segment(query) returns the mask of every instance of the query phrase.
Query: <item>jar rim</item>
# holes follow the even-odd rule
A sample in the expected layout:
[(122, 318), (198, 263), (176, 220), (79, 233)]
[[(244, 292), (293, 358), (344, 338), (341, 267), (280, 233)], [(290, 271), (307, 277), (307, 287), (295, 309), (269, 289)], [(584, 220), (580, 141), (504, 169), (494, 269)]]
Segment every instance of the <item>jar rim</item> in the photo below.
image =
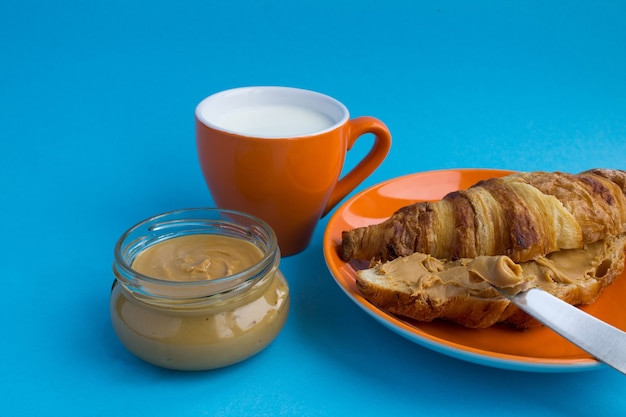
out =
[[(179, 209), (164, 212), (145, 219), (132, 226), (123, 233), (117, 241), (114, 248), (114, 271), (117, 280), (125, 284), (147, 284), (161, 288), (193, 289), (202, 288), (209, 295), (236, 289), (243, 285), (253, 283), (268, 273), (280, 257), (280, 252), (274, 231), (265, 221), (253, 215), (236, 210), (200, 207)], [(178, 236), (199, 234), (202, 233), (244, 238), (259, 248), (264, 255), (257, 263), (235, 274), (209, 280), (205, 279), (185, 281), (176, 281), (152, 277), (141, 273), (132, 268), (132, 262), (137, 254), (155, 244)], [(155, 294), (140, 289), (136, 291), (151, 296), (169, 296), (166, 294)], [(148, 239), (133, 238), (135, 234), (149, 234)], [(189, 226), (193, 227), (181, 233), (179, 229)], [(260, 236), (264, 238), (263, 246), (259, 244)]]

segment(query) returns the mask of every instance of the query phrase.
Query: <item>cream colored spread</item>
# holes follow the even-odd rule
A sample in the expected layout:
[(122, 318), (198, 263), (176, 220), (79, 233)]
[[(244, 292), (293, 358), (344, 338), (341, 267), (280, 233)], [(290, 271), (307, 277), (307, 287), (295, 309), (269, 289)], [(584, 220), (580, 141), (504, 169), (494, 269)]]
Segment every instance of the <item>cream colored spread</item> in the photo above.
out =
[[(113, 326), (119, 338), (129, 351), (146, 361), (159, 366), (180, 370), (202, 370), (223, 367), (243, 360), (262, 350), (278, 335), (286, 320), (289, 308), (289, 290), (287, 282), (279, 269), (274, 268), (245, 291), (227, 291), (211, 297), (199, 298), (190, 302), (182, 302), (178, 300), (156, 299), (131, 291), (119, 283), (115, 285), (111, 294), (110, 309)], [(234, 274), (258, 263), (264, 255), (255, 245), (245, 240), (221, 235), (189, 235), (169, 239), (149, 247), (137, 255), (132, 267), (146, 276), (188, 284), (180, 281), (212, 280)]]
[(263, 257), (261, 250), (253, 244), (245, 240), (228, 236), (208, 234), (197, 234), (193, 235), (181, 236), (162, 241), (151, 246), (138, 254), (132, 264), (134, 270), (149, 277), (173, 281), (191, 281), (208, 280), (225, 277), (242, 271), (254, 265)]
[(509, 294), (513, 295), (530, 287), (533, 280), (526, 280), (524, 276), (524, 271), (522, 266), (514, 262), (507, 256), (478, 256), (468, 266), (468, 272), (471, 279), (476, 279), (480, 281), (485, 281), (490, 284)]
[[(497, 291), (492, 288), (484, 282), (470, 279), (467, 267), (471, 259), (463, 259), (456, 261), (443, 261), (426, 254), (417, 253), (407, 256), (401, 257), (389, 262), (375, 266), (376, 274), (386, 286), (392, 286), (401, 292), (417, 294), (428, 294), (429, 299), (436, 303), (461, 295), (470, 294), (476, 297), (489, 298), (497, 295)], [(371, 281), (373, 277), (366, 278)], [(363, 274), (364, 270), (358, 273)]]
[[(604, 259), (606, 255), (602, 241), (587, 245), (586, 249), (557, 251), (545, 257), (541, 257), (531, 261), (517, 264), (505, 256), (485, 256), (472, 259), (462, 259), (454, 261), (442, 261), (425, 254), (417, 253), (377, 265), (373, 269), (376, 278), (370, 273), (359, 271), (357, 275), (365, 274), (362, 278), (372, 282), (379, 279), (381, 284), (402, 292), (425, 295), (434, 303), (441, 302), (459, 296), (469, 296), (483, 298), (491, 298), (499, 295), (489, 284), (515, 293), (531, 287), (538, 286), (545, 290), (553, 290), (558, 293), (557, 284), (570, 284), (583, 290), (587, 287), (593, 287), (601, 285), (595, 277), (601, 277), (606, 270), (601, 263), (611, 261)], [(597, 294), (598, 291), (585, 291), (581, 293)], [(583, 300), (588, 303), (594, 300)]]
[(506, 292), (512, 295), (527, 288), (538, 287), (573, 305), (592, 303), (600, 293), (623, 269), (626, 237), (622, 236), (587, 245), (585, 249), (560, 250), (545, 257), (538, 257), (531, 261), (515, 264), (507, 256), (490, 256), (460, 259), (455, 261), (443, 261), (422, 253), (417, 253), (382, 263), (356, 273), (356, 284), (365, 298), (378, 307), (391, 313), (428, 323), (438, 318), (450, 320), (470, 328), (483, 328), (501, 322), (520, 328), (527, 328), (539, 324), (513, 305), (499, 292)]
[[(539, 257), (532, 261), (516, 264), (507, 257), (486, 257), (476, 258), (468, 267), (468, 271), (472, 276), (482, 279), (512, 295), (533, 287), (539, 287), (558, 296), (561, 292), (572, 291), (572, 288), (577, 288), (579, 294), (590, 294), (590, 298), (580, 300), (584, 304), (593, 302), (598, 293), (601, 283), (596, 279), (603, 277), (608, 266), (613, 260), (607, 259), (602, 241), (589, 244), (585, 249), (562, 250), (554, 252), (545, 257)], [(571, 287), (563, 286), (559, 287), (560, 283)], [(602, 265), (607, 262), (607, 266)]]
[(148, 362), (162, 367), (181, 370), (202, 370), (223, 367), (243, 360), (262, 350), (274, 340), (284, 326), (289, 310), (289, 290), (286, 282), (279, 270), (248, 292), (226, 302), (203, 306), (199, 306), (193, 310), (173, 307), (161, 308), (144, 304), (134, 298), (120, 285), (116, 285), (111, 296), (112, 322), (118, 336), (130, 352)]

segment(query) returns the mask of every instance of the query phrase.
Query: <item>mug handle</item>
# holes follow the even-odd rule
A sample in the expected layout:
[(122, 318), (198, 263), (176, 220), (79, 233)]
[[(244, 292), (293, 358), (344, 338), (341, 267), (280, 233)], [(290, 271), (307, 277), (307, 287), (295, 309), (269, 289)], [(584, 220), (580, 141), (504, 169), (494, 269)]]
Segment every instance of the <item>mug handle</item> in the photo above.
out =
[(375, 141), (367, 155), (349, 172), (338, 181), (332, 192), (322, 215), (323, 217), (331, 210), (349, 193), (353, 190), (366, 178), (382, 163), (389, 151), (391, 146), (391, 135), (389, 130), (382, 121), (370, 116), (362, 116), (349, 120), (350, 129), (348, 137), (347, 152), (351, 149), (358, 138), (368, 133), (375, 135)]

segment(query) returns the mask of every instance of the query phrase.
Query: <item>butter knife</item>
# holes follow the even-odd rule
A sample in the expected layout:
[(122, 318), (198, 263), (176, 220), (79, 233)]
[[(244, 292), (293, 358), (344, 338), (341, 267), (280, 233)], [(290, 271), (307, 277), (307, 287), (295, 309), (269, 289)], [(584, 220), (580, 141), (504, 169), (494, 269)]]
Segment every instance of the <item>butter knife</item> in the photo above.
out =
[(626, 375), (626, 333), (596, 318), (580, 309), (565, 302), (549, 293), (538, 288), (532, 288), (512, 295), (494, 286), (499, 292), (522, 310), (593, 356), (598, 360), (612, 367), (622, 373)]

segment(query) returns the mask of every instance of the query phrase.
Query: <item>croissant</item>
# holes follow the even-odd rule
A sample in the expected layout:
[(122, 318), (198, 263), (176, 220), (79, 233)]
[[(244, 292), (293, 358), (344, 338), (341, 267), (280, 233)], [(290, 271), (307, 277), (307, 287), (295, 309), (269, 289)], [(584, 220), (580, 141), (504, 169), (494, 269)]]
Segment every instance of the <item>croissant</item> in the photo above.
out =
[[(421, 253), (416, 253), (383, 263), (379, 263), (370, 268), (356, 271), (356, 284), (363, 296), (373, 304), (391, 313), (416, 320), (429, 322), (438, 319), (444, 319), (471, 328), (485, 328), (500, 322), (516, 328), (526, 328), (540, 326), (538, 322), (499, 294), (486, 280), (499, 282), (498, 286), (515, 293), (526, 288), (538, 287), (573, 305), (589, 304), (594, 302), (605, 287), (609, 286), (624, 269), (626, 235), (619, 235), (585, 245), (584, 249), (574, 249), (558, 251), (527, 262), (514, 263), (506, 256), (481, 256), (472, 259), (440, 260)], [(506, 287), (500, 286), (504, 282)]]
[(452, 260), (504, 254), (516, 262), (525, 262), (558, 250), (582, 248), (586, 244), (626, 233), (626, 171), (606, 169), (593, 169), (578, 174), (538, 172), (516, 173), (503, 177), (481, 181), (468, 189), (452, 192), (438, 202), (421, 202), (401, 208), (384, 222), (343, 232), (338, 254), (343, 261), (355, 259), (386, 261), (417, 252), (428, 254), (435, 258)]

